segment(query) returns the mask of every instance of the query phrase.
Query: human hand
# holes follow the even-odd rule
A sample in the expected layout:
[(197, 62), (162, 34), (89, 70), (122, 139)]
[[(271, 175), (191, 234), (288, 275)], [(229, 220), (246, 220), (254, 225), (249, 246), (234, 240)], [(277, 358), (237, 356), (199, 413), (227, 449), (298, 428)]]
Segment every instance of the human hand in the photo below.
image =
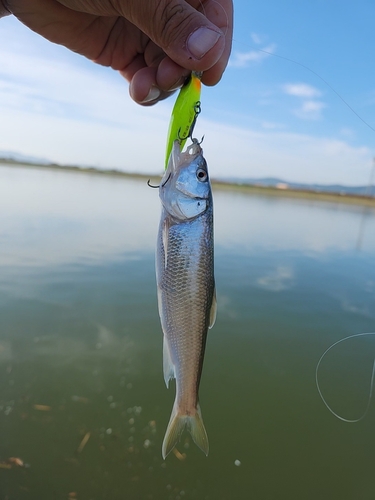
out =
[(192, 70), (203, 72), (202, 82), (207, 85), (215, 85), (220, 80), (228, 61), (231, 48), (233, 8), (231, 0), (103, 0), (99, 2), (91, 0), (0, 0), (0, 17), (3, 10), (2, 5), (28, 27), (52, 42), (63, 45), (97, 63), (118, 70), (130, 83), (129, 92), (134, 101), (144, 105), (151, 105), (165, 98), (181, 85)]

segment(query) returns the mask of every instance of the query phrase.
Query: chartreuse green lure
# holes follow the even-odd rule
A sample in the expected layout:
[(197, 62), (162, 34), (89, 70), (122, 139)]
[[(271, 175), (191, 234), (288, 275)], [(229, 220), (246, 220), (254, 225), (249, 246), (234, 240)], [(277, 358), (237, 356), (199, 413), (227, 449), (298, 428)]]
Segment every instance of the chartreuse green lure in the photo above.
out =
[(177, 140), (180, 142), (180, 149), (182, 150), (188, 137), (191, 137), (196, 119), (200, 111), (201, 78), (202, 74), (200, 73), (193, 72), (190, 78), (181, 89), (179, 93), (172, 111), (167, 138), (166, 153), (165, 168), (167, 168), (169, 157), (171, 153), (174, 141)]

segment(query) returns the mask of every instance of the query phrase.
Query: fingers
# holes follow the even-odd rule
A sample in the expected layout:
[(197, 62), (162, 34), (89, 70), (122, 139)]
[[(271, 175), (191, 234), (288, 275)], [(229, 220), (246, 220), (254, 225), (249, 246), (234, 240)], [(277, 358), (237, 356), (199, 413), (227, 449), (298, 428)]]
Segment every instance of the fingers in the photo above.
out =
[[(214, 66), (220, 59), (225, 49), (226, 40), (223, 29), (227, 29), (227, 16), (219, 2), (220, 9), (209, 8), (212, 17), (220, 17), (222, 27), (216, 24), (190, 4), (183, 0), (151, 0), (144, 2), (137, 0), (129, 0), (125, 2), (117, 0), (116, 4), (118, 8), (122, 10), (121, 14), (125, 16), (141, 30), (148, 35), (153, 42), (157, 45), (178, 65), (188, 70), (204, 71)], [(207, 0), (201, 4), (205, 10), (213, 0)]]
[(165, 57), (161, 62), (158, 67), (156, 77), (156, 82), (159, 88), (165, 91), (172, 91), (176, 90), (182, 86), (191, 72), (188, 70), (178, 65), (168, 57)]
[(190, 71), (182, 68), (177, 65), (166, 56), (158, 67), (145, 67), (143, 58), (140, 54), (125, 70), (119, 72), (130, 82), (129, 91), (131, 98), (139, 104), (147, 106), (152, 105), (170, 96), (176, 90), (182, 86), (190, 72)]
[[(145, 49), (144, 56), (145, 64), (151, 66), (158, 66), (157, 71), (147, 74), (153, 78), (141, 81), (147, 73), (139, 73), (133, 81), (136, 72), (133, 67), (133, 75), (127, 74), (127, 79), (131, 81), (130, 94), (135, 101), (141, 104), (150, 103), (148, 99), (153, 96), (152, 103), (157, 102), (155, 88), (159, 88), (162, 98), (171, 91), (182, 85), (191, 70), (207, 69), (203, 72), (202, 82), (207, 85), (214, 85), (218, 83), (226, 67), (230, 55), (233, 25), (233, 11), (232, 0), (189, 0), (189, 5), (185, 2), (173, 2), (166, 0), (165, 9), (172, 8), (172, 14), (167, 9), (164, 14), (164, 18), (157, 21), (154, 14), (152, 25), (148, 27), (143, 24), (140, 28), (154, 39), (154, 43), (149, 43)], [(202, 21), (204, 26), (211, 26), (210, 22), (215, 26), (215, 30), (222, 33), (219, 38), (223, 37), (224, 45), (221, 52), (220, 43), (208, 54), (197, 41), (197, 45), (200, 51), (206, 54), (199, 59), (193, 58), (187, 47), (190, 38), (196, 36), (202, 25)], [(184, 33), (189, 31), (191, 26), (195, 26), (193, 32), (184, 40)], [(145, 14), (143, 19), (151, 19), (153, 17)], [(185, 29), (182, 18), (188, 21)], [(146, 82), (151, 86), (146, 89)], [(173, 32), (173, 22), (176, 29)], [(179, 4), (180, 10), (175, 6)], [(155, 4), (150, 0), (149, 4)]]
[(214, 85), (219, 81), (227, 64), (231, 48), (233, 21), (233, 0), (110, 0), (99, 2), (92, 0), (58, 0), (58, 2), (74, 10), (101, 16), (121, 16), (135, 25), (138, 29), (149, 37), (160, 50), (179, 66), (188, 70), (205, 71), (203, 82), (209, 85)]
[(220, 80), (228, 62), (231, 51), (233, 31), (233, 7), (232, 0), (208, 0), (202, 4), (203, 11), (209, 20), (221, 28), (224, 33), (225, 40), (225, 44), (223, 52), (221, 56), (214, 66), (205, 71), (202, 78), (202, 82), (206, 85), (216, 85)]
[(106, 17), (102, 19), (94, 16), (89, 13), (75, 11), (62, 5), (61, 3), (54, 0), (20, 0), (8, 0), (7, 5), (14, 16), (18, 18), (25, 25), (48, 40), (64, 46), (73, 51), (81, 54), (91, 59), (95, 59), (97, 54), (101, 52), (103, 46), (103, 42), (107, 40), (108, 34), (117, 18)]
[[(132, 78), (130, 83), (129, 90), (130, 95), (134, 101), (141, 105), (148, 106), (152, 105), (170, 96), (174, 91), (164, 91), (159, 88), (157, 81), (157, 69), (155, 68), (143, 67), (136, 72)], [(124, 74), (121, 70), (120, 73)]]
[(6, 7), (4, 2), (1, 0), (0, 1), (0, 18), (3, 17), (10, 15), (12, 15), (11, 14), (10, 10)]
[[(130, 92), (133, 99), (138, 103), (148, 104), (164, 98), (181, 85), (191, 70), (204, 71), (202, 81), (207, 85), (215, 85), (220, 79), (227, 64), (231, 48), (233, 7), (232, 0), (104, 0), (100, 2), (92, 0), (8, 0), (0, 0), (0, 5), (11, 6), (10, 10), (25, 24), (46, 38), (69, 48), (99, 63), (120, 70), (121, 74), (131, 83)], [(160, 89), (158, 98), (155, 89)]]

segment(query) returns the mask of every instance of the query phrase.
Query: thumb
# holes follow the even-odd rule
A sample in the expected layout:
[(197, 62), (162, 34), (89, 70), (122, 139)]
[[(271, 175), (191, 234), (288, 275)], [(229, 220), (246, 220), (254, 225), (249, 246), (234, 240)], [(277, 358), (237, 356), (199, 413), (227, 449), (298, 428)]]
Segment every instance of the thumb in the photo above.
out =
[[(190, 70), (205, 71), (212, 67), (219, 59), (225, 49), (225, 37), (221, 29), (211, 22), (200, 12), (183, 0), (150, 0), (143, 2), (136, 0), (129, 0), (124, 3), (123, 15), (126, 17), (142, 31), (174, 61), (181, 66)], [(123, 2), (118, 2), (118, 7)]]

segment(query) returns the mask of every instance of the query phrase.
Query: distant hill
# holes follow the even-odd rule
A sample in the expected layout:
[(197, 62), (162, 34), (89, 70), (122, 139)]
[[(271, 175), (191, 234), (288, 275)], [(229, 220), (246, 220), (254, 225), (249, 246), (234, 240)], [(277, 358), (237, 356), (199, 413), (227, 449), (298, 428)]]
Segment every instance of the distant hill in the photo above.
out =
[(264, 187), (273, 187), (281, 189), (288, 189), (305, 190), (314, 192), (331, 193), (338, 193), (367, 196), (375, 196), (375, 185), (367, 186), (346, 186), (338, 184), (323, 185), (319, 184), (309, 184), (289, 182), (279, 178), (268, 177), (264, 178), (239, 178), (229, 177), (224, 179), (220, 178), (220, 181), (241, 185), (256, 185)]
[(22, 163), (32, 164), (39, 165), (49, 165), (53, 163), (51, 161), (44, 158), (34, 157), (35, 156), (26, 155), (12, 151), (0, 150), (0, 159), (7, 161)]

